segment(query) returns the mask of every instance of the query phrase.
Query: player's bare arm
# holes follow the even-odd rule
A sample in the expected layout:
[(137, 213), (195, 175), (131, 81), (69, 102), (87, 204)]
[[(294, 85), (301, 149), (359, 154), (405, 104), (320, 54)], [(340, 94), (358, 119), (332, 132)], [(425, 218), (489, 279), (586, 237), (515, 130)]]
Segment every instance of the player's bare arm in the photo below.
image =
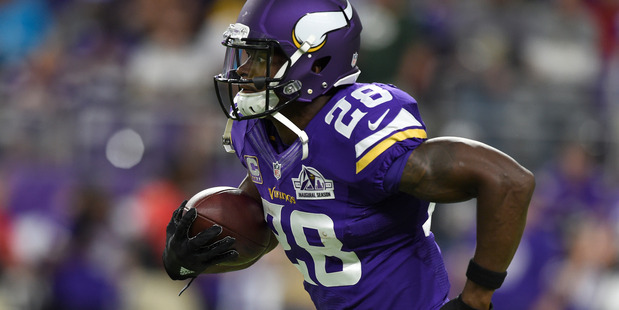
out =
[(251, 178), (247, 174), (246, 176), (243, 180), (239, 186), (239, 190), (240, 189), (246, 194), (258, 201), (261, 201), (261, 197), (255, 185), (251, 180)]
[[(411, 155), (404, 170), (399, 190), (426, 200), (442, 203), (458, 202), (477, 197), (477, 242), (473, 260), (486, 269), (498, 272), (505, 271), (513, 258), (524, 230), (528, 206), (534, 189), (535, 183), (533, 175), (511, 158), (500, 151), (478, 142), (459, 138), (435, 138), (422, 143)], [(488, 309), (494, 290), (486, 288), (468, 280), (462, 293), (462, 300), (469, 305), (481, 309)]]

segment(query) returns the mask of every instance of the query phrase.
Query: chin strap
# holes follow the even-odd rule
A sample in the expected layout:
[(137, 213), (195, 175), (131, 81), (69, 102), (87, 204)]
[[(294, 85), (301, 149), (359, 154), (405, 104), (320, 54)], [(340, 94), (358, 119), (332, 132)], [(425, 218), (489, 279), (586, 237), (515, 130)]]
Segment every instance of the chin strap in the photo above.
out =
[(232, 144), (231, 136), (231, 132), (233, 124), (233, 120), (229, 118), (227, 121), (222, 139), (222, 143), (226, 152), (230, 153), (234, 153), (235, 152), (234, 148)]
[[(309, 148), (308, 143), (309, 139), (307, 134), (282, 114), (278, 112), (274, 112), (271, 116), (278, 121), (295, 133), (299, 138), (302, 144), (302, 156), (301, 161), (307, 158), (309, 154)], [(235, 152), (232, 142), (231, 138), (231, 134), (232, 126), (234, 121), (228, 118), (222, 139), (222, 143), (226, 152), (231, 153)]]
[(295, 133), (299, 138), (302, 144), (302, 156), (301, 161), (307, 158), (309, 153), (309, 149), (308, 144), (309, 139), (307, 134), (286, 117), (282, 114), (278, 112), (274, 112), (271, 116), (278, 121)]

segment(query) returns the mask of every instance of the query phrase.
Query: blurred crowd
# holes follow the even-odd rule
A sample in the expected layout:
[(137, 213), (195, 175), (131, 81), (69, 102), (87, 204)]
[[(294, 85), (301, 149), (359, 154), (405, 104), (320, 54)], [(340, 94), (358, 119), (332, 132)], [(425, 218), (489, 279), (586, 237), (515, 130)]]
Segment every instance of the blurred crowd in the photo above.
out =
[[(219, 44), (224, 29), (235, 20), (243, 0), (0, 0), (0, 309), (50, 310), (55, 309), (202, 309), (215, 310), (244, 309), (297, 310), (314, 309), (302, 288), (302, 278), (277, 249), (246, 271), (201, 277), (182, 296), (176, 296), (185, 283), (169, 280), (161, 265), (166, 223), (179, 203), (202, 189), (219, 185), (238, 186), (245, 173), (234, 155), (225, 153), (219, 141), (226, 121), (213, 92), (212, 76), (221, 70), (224, 48)], [(477, 139), (507, 152), (537, 175), (537, 188), (530, 208), (528, 225), (506, 282), (493, 299), (497, 309), (604, 310), (619, 309), (619, 88), (619, 0), (351, 0), (365, 25), (359, 62), (362, 71), (360, 82), (390, 82), (412, 94), (418, 101), (430, 136), (453, 135)], [(452, 298), (462, 289), (464, 270), (473, 251), (475, 218), (474, 201), (437, 207), (432, 227), (444, 254), (452, 283)]]

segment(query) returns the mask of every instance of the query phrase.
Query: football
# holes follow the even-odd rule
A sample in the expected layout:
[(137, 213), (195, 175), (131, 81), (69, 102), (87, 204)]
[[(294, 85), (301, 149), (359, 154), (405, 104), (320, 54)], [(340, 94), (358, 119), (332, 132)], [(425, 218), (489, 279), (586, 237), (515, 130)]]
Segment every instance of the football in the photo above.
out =
[(265, 221), (262, 207), (260, 203), (244, 193), (240, 189), (231, 187), (212, 187), (204, 190), (194, 195), (187, 203), (184, 210), (186, 212), (192, 208), (197, 208), (197, 217), (190, 228), (190, 236), (195, 236), (200, 232), (211, 227), (215, 224), (222, 226), (222, 233), (214, 241), (220, 240), (227, 236), (231, 236), (236, 239), (233, 248), (239, 252), (238, 258), (233, 261), (219, 264), (229, 266), (236, 266), (255, 261), (263, 255), (269, 245), (271, 232)]

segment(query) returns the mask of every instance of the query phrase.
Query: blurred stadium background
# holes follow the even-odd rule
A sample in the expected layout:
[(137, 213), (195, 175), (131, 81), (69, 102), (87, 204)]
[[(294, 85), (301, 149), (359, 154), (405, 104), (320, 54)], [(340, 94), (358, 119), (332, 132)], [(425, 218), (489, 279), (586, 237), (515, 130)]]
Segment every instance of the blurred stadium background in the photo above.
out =
[[(200, 309), (217, 310), (244, 309), (295, 310), (314, 309), (302, 288), (301, 277), (277, 250), (246, 271), (202, 277), (181, 297), (176, 296), (185, 283), (168, 280), (160, 263), (165, 227), (172, 212), (183, 199), (204, 188), (219, 185), (237, 186), (244, 174), (235, 157), (224, 152), (219, 142), (225, 120), (213, 94), (211, 77), (220, 70), (224, 49), (218, 44), (224, 29), (234, 21), (243, 0), (0, 0), (0, 309), (48, 310), (53, 309)], [(496, 309), (619, 309), (619, 80), (619, 0), (352, 0), (365, 24), (361, 58), (362, 82), (392, 82), (418, 99), (430, 136), (453, 135), (478, 139), (507, 152), (535, 173), (538, 183), (523, 241), (509, 272), (508, 280), (494, 298)], [(437, 207), (432, 228), (445, 255), (452, 282), (452, 298), (461, 290), (465, 266), (472, 252), (474, 229), (474, 202)]]

